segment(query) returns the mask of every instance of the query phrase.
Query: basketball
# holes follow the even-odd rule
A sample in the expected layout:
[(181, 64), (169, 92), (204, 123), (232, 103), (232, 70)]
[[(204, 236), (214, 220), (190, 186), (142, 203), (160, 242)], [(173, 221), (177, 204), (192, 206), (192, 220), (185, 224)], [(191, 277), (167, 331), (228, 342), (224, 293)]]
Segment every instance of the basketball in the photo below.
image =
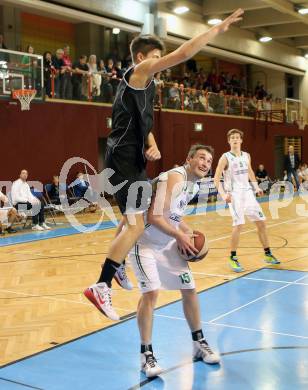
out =
[(195, 248), (199, 251), (197, 255), (188, 255), (185, 253), (183, 253), (179, 248), (179, 252), (182, 258), (183, 257), (186, 261), (193, 262), (197, 262), (202, 260), (205, 258), (209, 251), (208, 241), (206, 237), (202, 232), (194, 230), (193, 233), (197, 237), (192, 237), (192, 241), (194, 244)]

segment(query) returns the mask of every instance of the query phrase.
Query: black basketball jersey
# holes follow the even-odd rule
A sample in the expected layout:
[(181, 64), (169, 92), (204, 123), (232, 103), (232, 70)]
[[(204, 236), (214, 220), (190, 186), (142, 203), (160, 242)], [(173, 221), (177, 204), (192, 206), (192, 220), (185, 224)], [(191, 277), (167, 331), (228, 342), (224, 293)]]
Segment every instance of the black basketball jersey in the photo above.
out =
[(130, 163), (136, 166), (140, 169), (144, 169), (146, 162), (144, 151), (148, 135), (152, 128), (153, 124), (153, 108), (155, 92), (155, 86), (153, 78), (145, 88), (135, 88), (129, 85), (129, 79), (135, 68), (131, 67), (125, 74), (119, 84), (113, 105), (112, 114), (112, 130), (107, 141), (109, 159), (121, 155), (125, 160), (125, 164)]

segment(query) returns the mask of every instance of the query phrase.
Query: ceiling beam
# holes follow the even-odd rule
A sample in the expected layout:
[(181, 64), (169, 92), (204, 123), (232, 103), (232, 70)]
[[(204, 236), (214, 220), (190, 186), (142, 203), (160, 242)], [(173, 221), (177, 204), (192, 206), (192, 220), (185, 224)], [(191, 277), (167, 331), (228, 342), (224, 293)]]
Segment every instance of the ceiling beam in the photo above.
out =
[(262, 0), (263, 3), (266, 4), (271, 7), (280, 12), (294, 16), (297, 20), (303, 23), (308, 25), (308, 19), (306, 16), (299, 14), (296, 10), (295, 12), (294, 6), (295, 4), (287, 0)]
[(294, 45), (298, 48), (308, 48), (308, 33), (307, 36), (298, 37), (294, 39)]
[(245, 10), (251, 10), (267, 8), (269, 6), (262, 1), (258, 0), (218, 0), (220, 1), (214, 0), (203, 0), (203, 15), (219, 15), (231, 13), (237, 9), (241, 8)]
[(244, 14), (243, 22), (241, 22), (240, 27), (250, 29), (248, 28), (253, 28), (265, 26), (271, 26), (276, 25), (296, 22), (296, 20), (293, 16), (279, 12), (273, 9), (260, 9), (262, 10), (248, 11)]
[(267, 28), (267, 31), (269, 35), (273, 38), (281, 38), (296, 37), (307, 36), (308, 34), (308, 26), (301, 23), (289, 23), (287, 26), (281, 25), (271, 27)]

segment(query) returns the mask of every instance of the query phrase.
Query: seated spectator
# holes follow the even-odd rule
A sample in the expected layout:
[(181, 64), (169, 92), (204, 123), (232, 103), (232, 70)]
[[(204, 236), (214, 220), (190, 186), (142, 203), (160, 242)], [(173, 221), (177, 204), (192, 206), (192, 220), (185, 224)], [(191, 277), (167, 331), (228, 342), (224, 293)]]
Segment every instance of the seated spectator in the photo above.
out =
[(225, 114), (225, 98), (224, 91), (222, 90), (218, 93), (220, 94), (213, 93), (209, 93), (209, 104), (213, 109), (214, 113)]
[(63, 49), (59, 49), (56, 51), (56, 55), (52, 57), (52, 64), (55, 70), (54, 79), (55, 98), (60, 98), (60, 93), (62, 86), (61, 86), (63, 74), (64, 72), (64, 64), (63, 57), (64, 53)]
[(230, 97), (229, 104), (229, 113), (232, 115), (240, 115), (241, 113), (241, 102), (240, 100), (237, 92), (234, 92), (233, 96)]
[(308, 182), (308, 167), (306, 163), (302, 163), (304, 164), (301, 164), (298, 170), (298, 173), (300, 184), (307, 182)]
[(9, 233), (14, 233), (17, 231), (12, 228), (13, 223), (16, 221), (20, 221), (22, 218), (14, 207), (7, 207), (5, 206), (9, 204), (8, 198), (0, 191), (0, 202), (4, 202), (4, 206), (2, 209), (0, 206), (0, 234), (4, 234), (4, 230), (3, 225), (7, 225), (5, 230)]
[(271, 97), (267, 96), (268, 97), (264, 97), (262, 101), (262, 110), (271, 111), (272, 109), (272, 102)]
[(232, 88), (234, 92), (235, 93), (239, 94), (240, 90), (240, 83), (238, 78), (236, 74), (233, 74), (230, 82)]
[(205, 112), (213, 112), (213, 108), (209, 105), (208, 96), (208, 91), (206, 90), (202, 90), (199, 99), (204, 108)]
[(54, 204), (58, 205), (61, 203), (60, 198), (60, 193), (59, 180), (59, 176), (55, 175), (53, 178), (52, 182), (48, 189), (48, 196), (52, 204)]
[(262, 164), (261, 163), (255, 173), (258, 184), (259, 184), (270, 179), (268, 179), (268, 174), (266, 170), (264, 169), (264, 165)]
[(82, 172), (78, 172), (75, 181), (71, 183), (69, 187), (72, 187), (73, 189), (74, 194), (77, 198), (86, 200), (89, 204), (89, 211), (94, 212), (95, 212), (98, 206), (97, 205), (97, 200), (98, 198), (97, 193), (94, 192), (90, 186), (89, 182), (86, 181)]
[(75, 196), (79, 198), (83, 198), (86, 192), (89, 187), (89, 183), (84, 179), (84, 175), (82, 172), (78, 172), (76, 178), (76, 179), (72, 184), (71, 182), (70, 188), (72, 185)]
[(117, 73), (114, 65), (113, 59), (109, 58), (107, 61), (107, 64), (106, 68), (108, 75), (112, 77), (117, 75), (115, 74)]
[(11, 194), (12, 202), (14, 206), (18, 211), (25, 210), (32, 210), (32, 221), (33, 225), (32, 230), (42, 231), (43, 230), (48, 230), (50, 229), (45, 222), (44, 209), (44, 202), (41, 201), (31, 193), (30, 187), (27, 182), (28, 174), (27, 170), (22, 170), (20, 174), (20, 178), (13, 182), (11, 190)]
[(98, 73), (96, 55), (91, 55), (89, 56), (89, 60), (88, 64), (89, 72), (91, 76), (91, 81), (90, 90), (91, 96), (95, 98), (96, 97), (100, 96), (101, 91), (102, 75)]
[(44, 53), (43, 58), (44, 74), (44, 78), (45, 92), (48, 97), (51, 97), (51, 84), (52, 72), (56, 70), (55, 69), (52, 63), (52, 56), (51, 52), (48, 51)]
[(247, 106), (247, 115), (250, 116), (255, 116), (255, 114), (258, 108), (258, 102), (256, 96), (251, 97), (251, 96), (248, 97)]
[(169, 92), (168, 107), (174, 109), (180, 109), (181, 107), (180, 93), (179, 86), (179, 85), (176, 81), (170, 89)]
[(78, 61), (73, 64), (73, 68), (74, 72), (72, 77), (73, 91), (73, 99), (77, 100), (81, 100), (82, 96), (86, 96), (87, 94), (85, 90), (84, 92), (83, 90), (84, 94), (82, 94), (82, 83), (83, 79), (89, 76), (89, 69), (87, 63), (87, 56), (85, 55), (81, 55)]

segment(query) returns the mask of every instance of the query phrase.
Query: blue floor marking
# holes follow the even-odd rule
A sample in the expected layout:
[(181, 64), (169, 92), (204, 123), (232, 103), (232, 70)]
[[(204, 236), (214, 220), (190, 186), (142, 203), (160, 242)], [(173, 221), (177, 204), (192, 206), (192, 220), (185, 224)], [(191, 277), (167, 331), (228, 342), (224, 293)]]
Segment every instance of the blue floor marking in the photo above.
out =
[[(250, 330), (220, 326), (213, 323), (204, 325), (205, 334), (213, 348), (217, 348), (222, 353), (222, 364), (218, 367), (205, 365), (201, 362), (192, 363), (190, 334), (186, 321), (161, 317), (163, 315), (183, 318), (181, 302), (172, 303), (155, 311), (156, 316), (154, 321), (153, 344), (159, 363), (166, 371), (161, 377), (149, 382), (139, 371), (139, 338), (135, 319), (131, 319), (95, 333), (0, 369), (0, 377), (47, 390), (83, 390), (87, 389), (118, 390), (137, 389), (143, 384), (142, 389), (187, 390), (244, 390), (253, 389), (298, 390), (307, 389), (308, 377), (308, 323), (305, 306), (308, 298), (308, 285), (289, 285), (286, 288), (236, 311), (217, 321), (220, 324), (249, 328)], [(254, 300), (284, 285), (279, 283), (238, 278), (200, 293), (199, 297), (203, 321), (208, 321)], [(308, 272), (292, 272), (284, 270), (263, 269), (250, 274), (249, 277), (293, 282), (301, 277), (305, 277), (302, 282), (308, 284)], [(3, 380), (0, 384), (1, 390), (15, 389), (11, 383), (3, 387)], [(269, 332), (280, 332), (302, 336), (302, 338), (281, 335)], [(268, 332), (258, 332), (253, 329), (264, 329)]]

